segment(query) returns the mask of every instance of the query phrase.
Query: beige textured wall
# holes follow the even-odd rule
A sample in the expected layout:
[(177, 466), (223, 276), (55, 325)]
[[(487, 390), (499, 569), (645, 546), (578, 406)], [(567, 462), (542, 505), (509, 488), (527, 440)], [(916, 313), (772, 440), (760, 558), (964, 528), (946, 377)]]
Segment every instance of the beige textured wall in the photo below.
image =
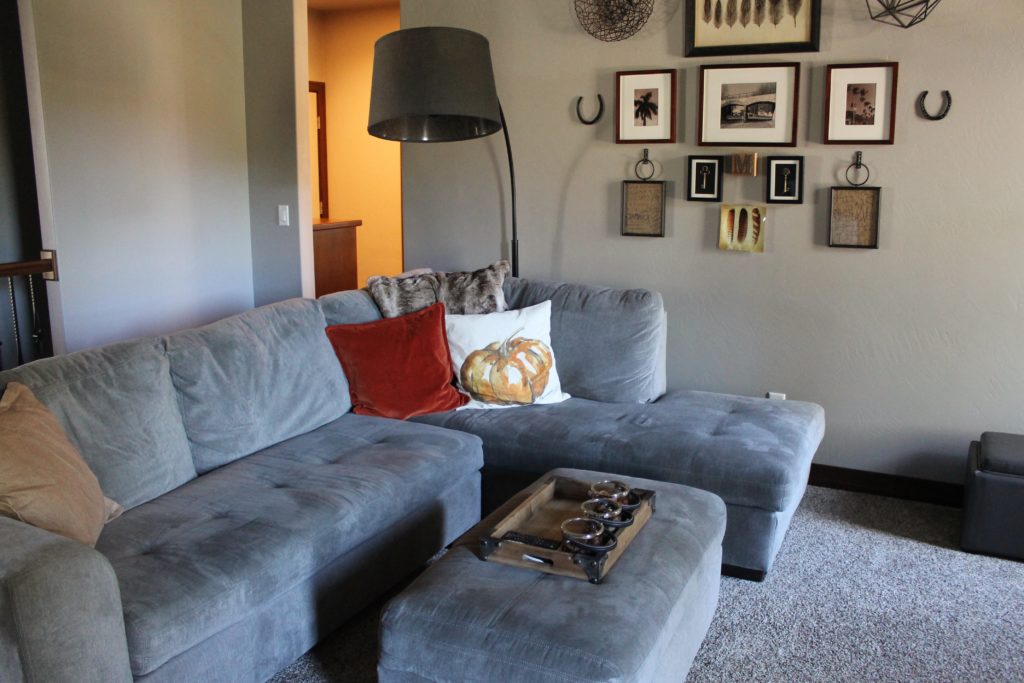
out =
[(373, 45), (378, 38), (399, 28), (399, 9), (397, 4), (381, 8), (309, 13), (310, 39), (310, 79), (325, 82), (327, 95), (329, 210), (332, 218), (363, 220), (363, 225), (357, 229), (357, 266), (360, 286), (372, 275), (402, 272), (401, 145), (372, 137), (366, 132), (373, 58)]
[[(1024, 432), (1024, 268), (1024, 235), (1016, 208), (1022, 184), (1024, 89), (1017, 87), (1024, 58), (1019, 33), (1024, 23), (1024, 2), (943, 3), (924, 24), (906, 31), (868, 20), (862, 0), (824, 0), (821, 52), (744, 58), (684, 59), (681, 0), (661, 0), (644, 31), (623, 43), (604, 44), (579, 29), (569, 0), (420, 0), (402, 4), (402, 26), (451, 25), (477, 30), (490, 38), (498, 86), (510, 127), (518, 172), (522, 275), (655, 289), (664, 293), (669, 315), (669, 386), (760, 395), (768, 389), (825, 406), (828, 428), (817, 462), (950, 481), (959, 479), (968, 442), (985, 429)], [(796, 60), (803, 64), (798, 147), (758, 151), (806, 156), (806, 204), (771, 209), (767, 247), (763, 256), (720, 252), (717, 248), (717, 205), (685, 201), (686, 155), (729, 152), (728, 148), (698, 148), (695, 143), (698, 64)], [(473, 142), (404, 146), (404, 199), (407, 267), (470, 268), (507, 254), (508, 218), (499, 219), (508, 193), (501, 135)], [(822, 145), (821, 140), (824, 64), (886, 60), (901, 62), (895, 146), (863, 146), (874, 182), (883, 187), (879, 251), (827, 248), (828, 187), (838, 182), (856, 147)], [(672, 182), (665, 239), (620, 237), (620, 181), (629, 177), (642, 147), (615, 144), (611, 113), (593, 128), (576, 122), (574, 98), (602, 93), (611, 104), (616, 70), (679, 68), (682, 142), (649, 146), (664, 179)], [(953, 92), (953, 111), (943, 123), (926, 122), (914, 115), (914, 98), (923, 90)], [(763, 181), (726, 178), (725, 199), (735, 202), (763, 200)]]

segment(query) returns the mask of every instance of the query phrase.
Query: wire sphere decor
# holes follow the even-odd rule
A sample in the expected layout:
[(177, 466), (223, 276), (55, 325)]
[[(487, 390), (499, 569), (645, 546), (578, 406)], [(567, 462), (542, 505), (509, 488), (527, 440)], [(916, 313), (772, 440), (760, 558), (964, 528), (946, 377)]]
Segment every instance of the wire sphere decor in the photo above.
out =
[(654, 0), (574, 0), (575, 10), (578, 20), (585, 31), (594, 37), (607, 42), (621, 41), (634, 35), (645, 25), (653, 11)]
[(942, 0), (865, 0), (871, 18), (877, 21), (904, 28), (909, 28), (924, 21)]

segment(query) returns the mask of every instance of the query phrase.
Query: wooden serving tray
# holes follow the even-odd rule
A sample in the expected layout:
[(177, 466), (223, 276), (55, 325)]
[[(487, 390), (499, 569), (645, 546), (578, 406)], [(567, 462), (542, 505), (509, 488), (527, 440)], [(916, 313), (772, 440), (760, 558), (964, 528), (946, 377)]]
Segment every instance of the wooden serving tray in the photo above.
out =
[[(571, 548), (562, 543), (561, 524), (566, 519), (583, 516), (579, 505), (589, 498), (588, 492), (592, 483), (562, 477), (552, 476), (494, 527), (481, 541), (482, 559), (558, 575), (588, 580), (592, 583), (599, 584), (650, 518), (655, 508), (655, 493), (648, 490), (632, 489), (640, 497), (640, 507), (633, 511), (634, 521), (630, 526), (612, 530), (617, 540), (617, 546), (605, 553), (593, 553)], [(502, 538), (505, 534), (512, 531), (560, 543), (556, 550)]]

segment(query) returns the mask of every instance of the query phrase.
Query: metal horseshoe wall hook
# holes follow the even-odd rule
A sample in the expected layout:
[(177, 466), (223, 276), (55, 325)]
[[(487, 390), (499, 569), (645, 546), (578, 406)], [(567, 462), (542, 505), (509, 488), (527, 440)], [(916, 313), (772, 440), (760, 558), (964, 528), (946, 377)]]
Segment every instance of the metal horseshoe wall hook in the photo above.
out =
[(929, 91), (925, 90), (919, 96), (917, 102), (918, 111), (922, 117), (932, 121), (936, 121), (944, 119), (948, 114), (951, 107), (952, 99), (948, 90), (942, 91), (943, 105), (937, 114), (932, 114), (928, 112), (925, 101)]
[(582, 96), (578, 97), (576, 104), (576, 110), (577, 116), (581, 123), (588, 125), (594, 125), (600, 120), (604, 112), (604, 106), (603, 97), (599, 94), (597, 94), (598, 103), (599, 105), (597, 114), (591, 119), (585, 119), (581, 111), (581, 105), (583, 100)]

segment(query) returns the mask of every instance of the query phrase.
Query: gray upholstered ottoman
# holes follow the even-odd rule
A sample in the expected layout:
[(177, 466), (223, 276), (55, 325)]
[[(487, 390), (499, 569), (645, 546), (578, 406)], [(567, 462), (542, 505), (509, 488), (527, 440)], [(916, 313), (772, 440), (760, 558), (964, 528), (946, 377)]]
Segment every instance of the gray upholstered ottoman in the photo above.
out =
[[(449, 551), (388, 604), (382, 617), (379, 677), (381, 682), (403, 681), (597, 682), (683, 681), (713, 617), (718, 598), (725, 505), (717, 495), (688, 487), (644, 479), (617, 477), (636, 486), (657, 492), (657, 510), (600, 585), (481, 560), (478, 556), (479, 539), (523, 499), (534, 486), (516, 496), (467, 533)], [(587, 481), (599, 481), (608, 475), (591, 471), (560, 469), (546, 474), (535, 486), (552, 474)]]

